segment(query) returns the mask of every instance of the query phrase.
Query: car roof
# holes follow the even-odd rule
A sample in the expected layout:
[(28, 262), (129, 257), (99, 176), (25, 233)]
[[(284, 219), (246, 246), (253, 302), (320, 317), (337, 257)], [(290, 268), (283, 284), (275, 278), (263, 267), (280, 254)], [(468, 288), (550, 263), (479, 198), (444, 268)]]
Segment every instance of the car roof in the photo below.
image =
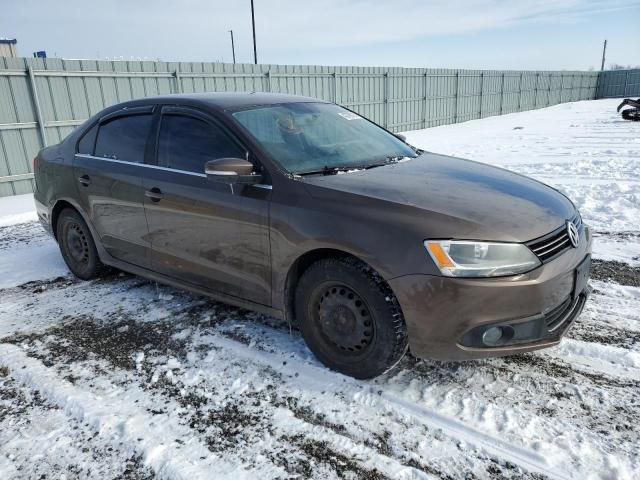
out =
[(257, 92), (211, 92), (208, 93), (176, 94), (146, 98), (122, 103), (117, 106), (120, 108), (138, 106), (161, 103), (173, 104), (177, 103), (187, 105), (205, 105), (216, 109), (232, 111), (254, 107), (290, 103), (300, 103), (317, 102), (328, 103), (323, 100), (302, 96), (275, 93)]

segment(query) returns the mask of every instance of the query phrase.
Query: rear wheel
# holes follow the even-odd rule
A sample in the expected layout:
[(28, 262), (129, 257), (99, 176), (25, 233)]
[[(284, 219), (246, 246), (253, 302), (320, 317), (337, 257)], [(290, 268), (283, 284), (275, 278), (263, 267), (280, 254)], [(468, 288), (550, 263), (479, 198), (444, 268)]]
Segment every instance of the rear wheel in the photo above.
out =
[(394, 366), (405, 355), (407, 348), (407, 336), (405, 323), (397, 300), (384, 280), (364, 264), (352, 259), (327, 259), (316, 262), (304, 272), (296, 291), (296, 313), (301, 332), (308, 346), (320, 361), (330, 368), (350, 376), (363, 379), (378, 376)]
[(61, 212), (58, 218), (56, 229), (56, 235), (62, 255), (68, 267), (74, 275), (84, 280), (93, 279), (105, 273), (107, 269), (100, 261), (94, 241), (87, 225), (80, 215), (74, 210), (67, 208)]

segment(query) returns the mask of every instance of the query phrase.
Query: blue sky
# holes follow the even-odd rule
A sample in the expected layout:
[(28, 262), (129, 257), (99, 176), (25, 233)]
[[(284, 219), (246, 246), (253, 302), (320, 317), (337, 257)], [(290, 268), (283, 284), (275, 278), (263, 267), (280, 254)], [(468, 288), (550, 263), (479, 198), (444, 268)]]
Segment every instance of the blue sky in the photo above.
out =
[[(507, 69), (599, 69), (602, 43), (605, 38), (609, 41), (607, 63), (640, 65), (640, 38), (637, 34), (640, 0), (428, 0), (323, 0), (255, 0), (259, 62), (265, 63)], [(203, 0), (104, 0), (97, 2), (82, 0), (49, 1), (21, 0), (4, 3), (0, 20), (0, 37), (17, 37), (19, 52), (24, 56), (38, 49), (63, 58), (122, 58), (194, 61), (231, 61), (231, 53), (228, 29), (234, 29), (237, 62), (253, 62), (249, 0), (231, 1)]]

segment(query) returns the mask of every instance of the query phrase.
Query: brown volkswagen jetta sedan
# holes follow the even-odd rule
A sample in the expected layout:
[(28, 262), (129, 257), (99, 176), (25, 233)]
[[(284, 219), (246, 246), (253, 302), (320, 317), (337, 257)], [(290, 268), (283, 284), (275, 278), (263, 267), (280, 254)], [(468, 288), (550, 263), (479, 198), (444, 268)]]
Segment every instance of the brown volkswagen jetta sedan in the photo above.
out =
[(328, 367), (358, 378), (376, 377), (398, 363), (409, 347), (414, 356), (460, 360), (524, 352), (557, 344), (583, 308), (588, 293), (591, 235), (571, 201), (558, 191), (532, 179), (488, 165), (423, 151), (357, 114), (339, 106), (311, 98), (263, 93), (213, 93), (169, 96), (131, 101), (107, 108), (84, 123), (59, 144), (43, 149), (34, 160), (37, 211), (44, 226), (53, 233), (70, 270), (81, 279), (91, 279), (110, 266), (284, 319), (298, 326), (311, 351)]

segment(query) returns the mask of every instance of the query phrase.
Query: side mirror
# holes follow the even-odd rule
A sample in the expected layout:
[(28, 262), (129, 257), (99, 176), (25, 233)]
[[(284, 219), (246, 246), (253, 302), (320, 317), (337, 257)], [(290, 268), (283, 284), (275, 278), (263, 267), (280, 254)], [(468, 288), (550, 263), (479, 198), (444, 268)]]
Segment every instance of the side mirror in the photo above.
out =
[(398, 133), (397, 133), (395, 134), (394, 134), (398, 139), (405, 143), (406, 143), (406, 136)]
[(238, 158), (223, 158), (208, 161), (205, 165), (205, 173), (209, 180), (219, 182), (230, 184), (256, 184), (262, 182), (262, 175), (254, 173), (254, 168), (253, 164), (246, 160)]

